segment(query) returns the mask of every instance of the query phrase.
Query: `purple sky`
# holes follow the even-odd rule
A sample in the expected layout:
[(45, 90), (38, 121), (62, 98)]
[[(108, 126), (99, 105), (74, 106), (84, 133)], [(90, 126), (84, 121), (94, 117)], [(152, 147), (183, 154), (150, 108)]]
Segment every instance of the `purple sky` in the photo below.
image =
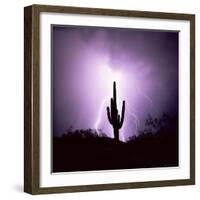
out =
[(110, 105), (110, 99), (112, 96), (112, 83), (115, 79), (117, 83), (118, 108), (121, 115), (121, 106), (122, 100), (126, 100), (125, 120), (122, 128), (120, 131), (120, 138), (124, 140), (133, 135), (137, 134), (137, 130), (144, 128), (145, 119), (149, 113), (153, 116), (160, 116), (163, 112), (167, 112), (171, 116), (177, 116), (178, 108), (178, 32), (170, 32), (147, 30), (123, 29), (115, 28), (68, 26), (52, 26), (52, 71), (53, 83), (52, 87), (53, 107), (53, 134), (58, 136), (71, 126), (75, 129), (82, 129), (95, 128), (102, 129), (109, 137), (113, 137), (112, 128), (107, 119), (106, 111), (106, 107)]

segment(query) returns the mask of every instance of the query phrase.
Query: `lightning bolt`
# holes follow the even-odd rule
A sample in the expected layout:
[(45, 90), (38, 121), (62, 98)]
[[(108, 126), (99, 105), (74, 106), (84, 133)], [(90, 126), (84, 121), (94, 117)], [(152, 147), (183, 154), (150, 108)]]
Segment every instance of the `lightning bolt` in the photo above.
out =
[(101, 102), (97, 117), (94, 127), (97, 132), (98, 136), (99, 134), (99, 125), (101, 122), (102, 115), (105, 107), (105, 103), (108, 101), (106, 97), (104, 100), (103, 98), (102, 104)]
[(153, 105), (153, 100), (146, 94), (138, 87), (136, 87), (138, 93), (142, 96), (150, 103), (150, 108), (151, 106), (152, 110), (154, 110), (155, 113), (158, 113), (158, 111), (154, 104)]
[[(135, 113), (136, 112), (134, 112), (130, 109), (128, 107), (127, 111), (130, 116), (134, 118), (135, 128), (135, 133), (137, 133), (139, 125), (140, 124), (139, 119)], [(129, 107), (129, 104), (126, 105)]]
[(138, 87), (136, 87), (137, 90), (139, 94), (145, 98), (150, 104), (153, 109), (153, 102), (151, 98), (147, 95)]

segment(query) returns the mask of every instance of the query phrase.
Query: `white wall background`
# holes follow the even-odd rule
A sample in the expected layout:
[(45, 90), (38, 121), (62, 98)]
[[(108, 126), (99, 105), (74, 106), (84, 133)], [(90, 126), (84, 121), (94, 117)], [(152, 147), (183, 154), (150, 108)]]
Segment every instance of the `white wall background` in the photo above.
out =
[[(96, 199), (145, 199), (163, 200), (174, 199), (199, 199), (200, 195), (200, 125), (197, 124), (200, 123), (200, 100), (200, 80), (197, 79), (200, 77), (200, 69), (199, 71), (200, 61), (198, 55), (200, 55), (200, 49), (198, 45), (200, 45), (200, 0), (141, 0), (137, 1), (131, 0), (53, 0), (37, 0), (33, 1), (29, 0), (19, 1), (13, 0), (1, 1), (0, 10), (0, 136), (0, 199), (18, 199), (22, 200), (27, 199), (63, 199), (63, 198), (72, 200), (83, 199), (91, 200)], [(140, 10), (155, 11), (189, 13), (196, 14), (196, 103), (196, 186), (184, 186), (142, 189), (122, 190), (96, 192), (92, 192), (65, 194), (61, 194), (33, 196), (23, 193), (23, 7), (34, 3), (35, 4), (50, 4), (71, 6), (94, 7), (125, 9)]]

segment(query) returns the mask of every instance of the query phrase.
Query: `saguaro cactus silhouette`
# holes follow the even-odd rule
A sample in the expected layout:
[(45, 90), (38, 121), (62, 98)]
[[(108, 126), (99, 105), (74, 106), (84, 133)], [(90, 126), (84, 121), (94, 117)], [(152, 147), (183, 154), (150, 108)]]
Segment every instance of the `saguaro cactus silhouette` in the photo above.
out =
[(115, 141), (117, 144), (119, 141), (119, 130), (122, 126), (124, 121), (125, 109), (125, 101), (123, 101), (122, 109), (121, 114), (121, 118), (119, 114), (118, 115), (117, 103), (116, 86), (116, 82), (114, 82), (113, 85), (113, 98), (110, 99), (110, 107), (112, 108), (107, 107), (107, 113), (108, 119), (113, 128), (113, 130)]

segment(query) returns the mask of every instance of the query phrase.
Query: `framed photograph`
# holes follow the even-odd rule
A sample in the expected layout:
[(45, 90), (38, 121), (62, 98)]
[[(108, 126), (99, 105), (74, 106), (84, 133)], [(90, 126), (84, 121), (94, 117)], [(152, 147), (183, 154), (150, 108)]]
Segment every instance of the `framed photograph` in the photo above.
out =
[(24, 8), (24, 74), (25, 78), (24, 89), (25, 93), (24, 118), (24, 191), (33, 194), (71, 192), (165, 186), (190, 185), (195, 183), (195, 16), (190, 14), (151, 12), (88, 8), (40, 5), (33, 5)]

